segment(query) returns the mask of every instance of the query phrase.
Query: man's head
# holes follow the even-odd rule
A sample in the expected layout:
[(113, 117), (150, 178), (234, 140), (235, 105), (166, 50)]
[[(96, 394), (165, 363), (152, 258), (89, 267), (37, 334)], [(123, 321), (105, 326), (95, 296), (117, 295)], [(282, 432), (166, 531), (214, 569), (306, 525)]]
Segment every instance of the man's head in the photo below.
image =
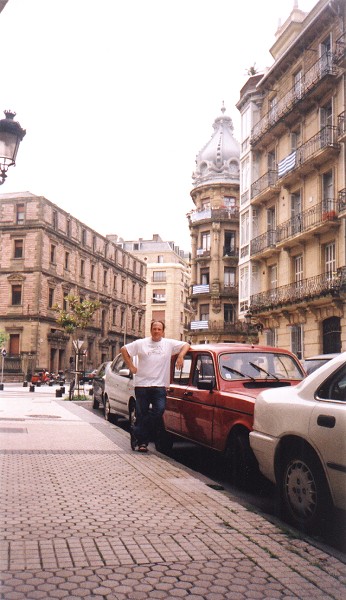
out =
[(165, 326), (164, 322), (158, 320), (154, 320), (151, 324), (151, 334), (153, 341), (160, 341), (161, 339), (164, 335)]

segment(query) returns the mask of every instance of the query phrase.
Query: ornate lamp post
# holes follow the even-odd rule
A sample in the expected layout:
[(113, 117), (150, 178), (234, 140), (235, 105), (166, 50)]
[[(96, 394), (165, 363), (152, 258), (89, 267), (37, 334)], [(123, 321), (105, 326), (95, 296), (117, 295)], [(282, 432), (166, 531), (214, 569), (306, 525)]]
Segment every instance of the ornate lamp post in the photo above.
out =
[(26, 134), (26, 130), (22, 129), (19, 123), (14, 120), (16, 113), (8, 110), (9, 111), (4, 111), (5, 119), (0, 119), (0, 186), (4, 183), (7, 176), (7, 171), (9, 166), (15, 165), (16, 158), (19, 146), (20, 143)]

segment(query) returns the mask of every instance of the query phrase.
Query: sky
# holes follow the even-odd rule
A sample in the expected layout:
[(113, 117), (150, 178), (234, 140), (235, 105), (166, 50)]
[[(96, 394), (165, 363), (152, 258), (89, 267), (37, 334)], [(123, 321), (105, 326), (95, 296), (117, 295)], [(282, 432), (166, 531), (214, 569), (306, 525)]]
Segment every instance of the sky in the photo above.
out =
[[(240, 139), (240, 116), (236, 106), (240, 91), (247, 79), (247, 70), (254, 65), (260, 71), (273, 64), (269, 49), (273, 45), (278, 25), (288, 19), (295, 0), (212, 0), (52, 0), (10, 0), (0, 15), (1, 63), (0, 112), (10, 109), (16, 112), (16, 119), (27, 132), (20, 146), (15, 167), (9, 168), (7, 180), (0, 188), (0, 194), (28, 191), (45, 197), (102, 235), (116, 234), (125, 240), (151, 239), (155, 233), (179, 246), (181, 250), (190, 251), (190, 237), (186, 215), (194, 206), (190, 195), (196, 156), (212, 136), (214, 119), (221, 115), (222, 102), (233, 121), (235, 138)], [(316, 5), (316, 0), (298, 0), (299, 8), (308, 12)]]

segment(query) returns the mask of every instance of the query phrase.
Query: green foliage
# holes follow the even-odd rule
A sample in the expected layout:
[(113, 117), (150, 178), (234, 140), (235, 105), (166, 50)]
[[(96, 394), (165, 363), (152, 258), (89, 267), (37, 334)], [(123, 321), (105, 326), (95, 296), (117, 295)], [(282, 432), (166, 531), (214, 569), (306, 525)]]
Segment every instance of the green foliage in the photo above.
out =
[(0, 331), (0, 347), (2, 347), (5, 341), (7, 341), (9, 339), (9, 335), (2, 331)]
[(73, 295), (69, 295), (64, 298), (69, 304), (69, 310), (63, 310), (59, 305), (55, 305), (53, 308), (57, 315), (56, 322), (68, 333), (74, 333), (76, 329), (84, 329), (88, 327), (96, 311), (100, 306), (100, 302), (96, 301), (86, 300), (80, 301), (80, 299)]

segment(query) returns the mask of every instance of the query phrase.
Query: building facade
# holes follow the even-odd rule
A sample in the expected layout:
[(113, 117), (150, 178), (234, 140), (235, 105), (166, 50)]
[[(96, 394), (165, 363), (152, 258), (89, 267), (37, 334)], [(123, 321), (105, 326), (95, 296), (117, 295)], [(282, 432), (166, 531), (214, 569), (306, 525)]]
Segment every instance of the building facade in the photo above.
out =
[(190, 339), (195, 343), (245, 341), (247, 332), (246, 323), (240, 323), (237, 316), (238, 302), (239, 215), (239, 159), (240, 153), (239, 144), (233, 135), (233, 124), (231, 118), (224, 114), (226, 108), (222, 107), (220, 116), (215, 119), (213, 126), (214, 132), (210, 140), (197, 155), (191, 195), (195, 207), (188, 215), (191, 238), (191, 275), (190, 302), (194, 312), (190, 325)]
[(244, 316), (248, 310), (261, 327), (260, 341), (293, 350), (300, 359), (315, 354), (346, 351), (346, 318), (345, 309), (346, 287), (346, 179), (346, 154), (345, 69), (346, 65), (345, 38), (345, 2), (341, 0), (320, 0), (308, 15), (295, 6), (287, 21), (279, 27), (271, 52), (275, 63), (265, 74), (251, 76), (241, 91), (238, 106), (242, 122), (241, 136), (240, 275), (239, 313)]
[(189, 339), (189, 326), (191, 318), (191, 308), (187, 299), (190, 285), (190, 255), (183, 251), (171, 241), (164, 241), (158, 234), (154, 234), (152, 240), (147, 240), (119, 241), (122, 247), (145, 262), (147, 270), (147, 280), (145, 306), (146, 312), (145, 335), (150, 336), (150, 327), (152, 320), (162, 320), (165, 324), (165, 337), (185, 341)]
[(5, 368), (5, 376), (16, 378), (25, 377), (36, 369), (47, 369), (53, 372), (69, 369), (73, 355), (72, 338), (56, 325), (55, 305), (68, 308), (65, 298), (70, 293), (82, 299), (98, 300), (101, 304), (88, 328), (79, 333), (79, 339), (83, 339), (84, 369), (94, 368), (103, 361), (112, 359), (126, 340), (130, 341), (144, 335), (145, 311), (144, 303), (146, 280), (146, 265), (141, 259), (120, 248), (45, 198), (27, 192), (20, 194), (4, 194), (0, 196), (0, 331), (7, 333)]

